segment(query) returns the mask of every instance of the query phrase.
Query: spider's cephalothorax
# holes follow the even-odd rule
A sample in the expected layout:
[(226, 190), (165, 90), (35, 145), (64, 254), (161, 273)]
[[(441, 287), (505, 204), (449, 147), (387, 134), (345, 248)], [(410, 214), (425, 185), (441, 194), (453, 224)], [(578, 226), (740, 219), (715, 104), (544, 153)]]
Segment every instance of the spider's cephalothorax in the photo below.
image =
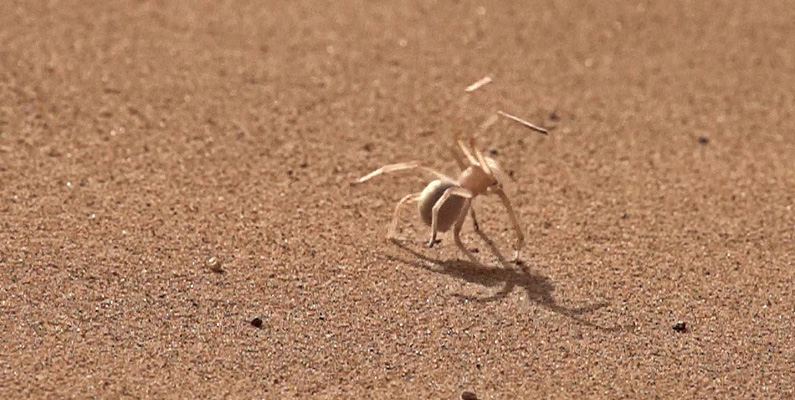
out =
[[(431, 237), (427, 246), (432, 247), (436, 242), (437, 232), (447, 232), (453, 226), (453, 235), (455, 243), (468, 257), (473, 258), (460, 239), (460, 232), (467, 214), (471, 212), (474, 226), (477, 231), (478, 226), (474, 211), (470, 204), (477, 195), (497, 194), (506, 208), (517, 235), (516, 255), (517, 259), (524, 240), (524, 235), (508, 199), (495, 175), (495, 171), (500, 171), (495, 160), (483, 155), (476, 146), (476, 139), (478, 132), (470, 138), (468, 145), (461, 140), (458, 135), (453, 136), (458, 148), (451, 147), (451, 151), (461, 171), (456, 179), (451, 178), (416, 161), (386, 165), (353, 182), (355, 184), (361, 183), (381, 174), (411, 169), (422, 169), (434, 175), (439, 179), (433, 181), (421, 192), (407, 195), (398, 202), (388, 236), (394, 240), (401, 209), (408, 202), (418, 202), (419, 215), (425, 224), (431, 227)], [(539, 132), (546, 134), (545, 130), (513, 116), (500, 112), (500, 114)], [(497, 121), (495, 116), (484, 123), (480, 131), (484, 130)], [(465, 163), (462, 154), (470, 164)]]

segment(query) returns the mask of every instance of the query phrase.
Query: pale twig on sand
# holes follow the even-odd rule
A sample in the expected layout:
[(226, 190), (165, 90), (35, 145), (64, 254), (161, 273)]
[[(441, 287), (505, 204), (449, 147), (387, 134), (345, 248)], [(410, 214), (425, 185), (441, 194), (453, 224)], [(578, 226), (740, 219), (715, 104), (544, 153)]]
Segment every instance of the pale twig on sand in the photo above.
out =
[(506, 113), (502, 111), (498, 111), (498, 115), (499, 114), (521, 124), (526, 127), (536, 132), (544, 135), (548, 135), (548, 130), (540, 127), (520, 118)]
[(470, 85), (464, 90), (467, 92), (472, 92), (490, 83), (493, 80), (488, 76), (485, 77)]

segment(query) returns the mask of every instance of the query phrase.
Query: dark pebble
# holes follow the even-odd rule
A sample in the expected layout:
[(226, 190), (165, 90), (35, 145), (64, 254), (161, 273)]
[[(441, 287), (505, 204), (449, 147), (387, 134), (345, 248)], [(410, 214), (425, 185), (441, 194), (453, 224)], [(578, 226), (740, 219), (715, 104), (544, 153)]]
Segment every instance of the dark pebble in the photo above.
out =
[(549, 119), (552, 121), (558, 121), (560, 119), (556, 112), (554, 111), (549, 115)]
[(476, 394), (472, 392), (468, 391), (465, 391), (461, 393), (461, 400), (478, 400), (478, 398)]
[(461, 393), (461, 400), (478, 400), (478, 395), (475, 394), (469, 391), (464, 391), (462, 392)]
[(677, 332), (685, 332), (687, 331), (687, 327), (685, 322), (683, 321), (677, 321), (672, 327), (673, 330)]
[(261, 328), (263, 325), (263, 321), (258, 317), (255, 318), (250, 321), (251, 325), (257, 328)]
[(498, 150), (495, 148), (489, 148), (488, 153), (493, 156), (497, 156), (498, 154)]
[(703, 145), (707, 144), (709, 141), (709, 139), (707, 137), (703, 136), (699, 136), (697, 140), (699, 141), (697, 142)]

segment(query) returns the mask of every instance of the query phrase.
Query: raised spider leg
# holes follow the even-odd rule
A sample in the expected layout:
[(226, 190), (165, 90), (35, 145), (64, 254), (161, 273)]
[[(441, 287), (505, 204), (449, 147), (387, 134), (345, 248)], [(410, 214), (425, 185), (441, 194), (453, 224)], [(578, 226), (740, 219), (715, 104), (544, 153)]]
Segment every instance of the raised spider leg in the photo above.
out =
[(477, 147), (476, 142), (473, 136), (470, 140), (470, 144), (473, 150), (478, 161), (478, 163), (485, 173), (493, 177), (493, 173), (489, 165), (484, 158), (484, 157), (480, 151)]
[[(467, 167), (460, 155), (456, 149), (455, 146), (449, 146), (448, 148), (454, 159), (456, 163), (459, 167), (461, 171), (464, 171)], [(454, 141), (455, 139), (455, 134), (454, 136)]]
[(483, 155), (477, 146), (477, 138), (480, 134), (484, 132), (495, 123), (498, 119), (497, 115), (493, 115), (483, 123), (481, 125), (477, 131), (470, 137), (469, 143), (472, 150), (478, 162), (483, 170), (489, 175), (493, 176), (489, 165), (486, 161)]
[(402, 198), (397, 204), (395, 210), (393, 219), (390, 226), (387, 238), (390, 240), (398, 240), (398, 237), (396, 236), (397, 228), (398, 222), (399, 224), (400, 213), (404, 205), (415, 202), (419, 199), (422, 193), (418, 191), (418, 193), (409, 194)]
[(511, 175), (505, 173), (501, 168), (497, 162), (492, 158), (487, 156), (483, 156), (485, 161), (493, 173), (492, 175), (496, 178), (508, 177), (511, 180), (515, 182), (515, 178)]
[(520, 252), (524, 244), (524, 234), (516, 216), (510, 203), (509, 199), (503, 190), (498, 186), (494, 186), (489, 189), (495, 193), (499, 196), (509, 215), (509, 217), (517, 235), (517, 241), (515, 253), (514, 261), (518, 261), (520, 254)]
[[(455, 147), (448, 147), (451, 153), (457, 164), (462, 171), (466, 170), (467, 166), (464, 162), (460, 155), (456, 150)], [(471, 202), (469, 206), (471, 216), (473, 223), (474, 229), (476, 232), (479, 231), (479, 225), (477, 221), (474, 208)], [(456, 139), (456, 135), (454, 135), (454, 139)]]
[(498, 120), (499, 119), (497, 115), (492, 115), (482, 123), (472, 136), (472, 138), (476, 139), (482, 134), (486, 132), (491, 126), (495, 124)]
[(438, 227), (438, 212), (450, 196), (454, 195), (462, 197), (466, 199), (470, 199), (474, 197), (474, 194), (470, 191), (461, 187), (454, 186), (445, 190), (445, 191), (439, 199), (434, 205), (432, 209), (432, 233), (430, 241), (428, 243), (428, 247), (431, 248), (435, 244)]
[[(471, 165), (477, 165), (478, 161), (472, 154), (465, 144), (464, 141), (460, 139), (460, 133), (454, 133), (454, 139), (457, 144)], [(466, 168), (466, 167), (461, 160), (458, 165), (463, 165), (462, 170)], [(457, 156), (457, 161), (460, 160)]]
[(451, 181), (453, 180), (444, 174), (431, 168), (424, 166), (417, 161), (408, 162), (385, 165), (366, 175), (352, 182), (351, 184), (359, 184), (381, 175), (405, 170), (416, 169), (421, 169), (434, 175), (438, 178), (444, 180)]
[[(476, 263), (478, 262), (476, 258), (472, 255), (462, 242), (460, 238), (460, 233), (467, 214), (467, 209), (472, 210), (471, 205), (471, 199), (466, 199), (464, 207), (461, 212), (455, 224), (453, 233), (456, 246), (472, 261)], [(472, 211), (472, 215), (474, 219), (474, 211)], [(478, 225), (475, 223), (476, 227)]]
[[(448, 147), (451, 153), (457, 164), (463, 172), (467, 167), (460, 155), (454, 147)], [(470, 212), (473, 223), (474, 230), (479, 232), (479, 225), (476, 218), (474, 207), (470, 203)]]

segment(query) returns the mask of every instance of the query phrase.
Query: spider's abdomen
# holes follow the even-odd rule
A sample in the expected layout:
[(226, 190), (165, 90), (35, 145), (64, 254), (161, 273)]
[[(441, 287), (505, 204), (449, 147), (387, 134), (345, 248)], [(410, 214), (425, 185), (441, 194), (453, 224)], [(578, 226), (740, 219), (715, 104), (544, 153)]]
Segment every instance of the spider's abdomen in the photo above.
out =
[[(440, 180), (435, 180), (428, 185), (422, 192), (418, 206), (419, 215), (426, 225), (432, 226), (432, 211), (434, 206), (448, 188), (458, 186), (451, 182), (444, 182)], [(445, 203), (439, 210), (437, 224), (438, 231), (445, 232), (455, 223), (465, 203), (465, 199), (459, 196), (450, 196)]]

